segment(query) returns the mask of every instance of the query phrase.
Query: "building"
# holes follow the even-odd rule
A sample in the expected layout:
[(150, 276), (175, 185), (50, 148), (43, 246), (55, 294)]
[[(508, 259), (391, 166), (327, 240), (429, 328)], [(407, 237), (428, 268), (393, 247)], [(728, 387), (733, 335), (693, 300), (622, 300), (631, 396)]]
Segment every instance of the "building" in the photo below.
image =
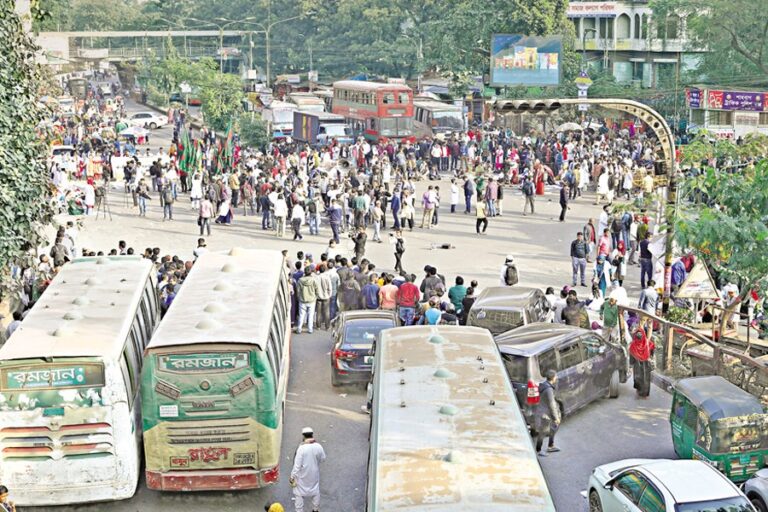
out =
[(712, 135), (718, 138), (737, 139), (751, 133), (757, 132), (768, 135), (768, 92), (756, 92), (732, 89), (727, 90), (700, 88), (688, 88), (686, 92), (686, 101), (689, 111), (689, 129), (704, 128)]
[(572, 0), (569, 5), (567, 16), (574, 22), (577, 36), (576, 49), (582, 51), (591, 69), (609, 70), (619, 83), (631, 85), (637, 88), (653, 88), (673, 82), (680, 71), (695, 68), (698, 61), (697, 54), (703, 51), (690, 48), (686, 35), (686, 19), (674, 14), (663, 20), (655, 20), (650, 6), (647, 0), (608, 2), (595, 2)]

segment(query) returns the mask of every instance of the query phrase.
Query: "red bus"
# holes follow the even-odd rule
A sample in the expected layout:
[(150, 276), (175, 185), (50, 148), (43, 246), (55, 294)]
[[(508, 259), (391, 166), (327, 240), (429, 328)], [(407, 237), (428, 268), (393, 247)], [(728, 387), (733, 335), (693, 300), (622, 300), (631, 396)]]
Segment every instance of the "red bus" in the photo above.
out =
[(367, 139), (378, 142), (383, 139), (401, 139), (413, 137), (413, 90), (405, 84), (394, 84), (347, 80), (335, 82), (333, 87), (332, 113), (344, 116), (348, 123), (352, 127), (355, 137), (362, 135)]

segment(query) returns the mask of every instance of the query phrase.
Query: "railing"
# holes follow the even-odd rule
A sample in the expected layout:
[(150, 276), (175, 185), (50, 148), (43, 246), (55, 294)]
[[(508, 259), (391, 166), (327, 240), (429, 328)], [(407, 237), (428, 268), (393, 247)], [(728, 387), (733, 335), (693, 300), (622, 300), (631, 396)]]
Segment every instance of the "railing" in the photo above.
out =
[[(166, 57), (167, 49), (163, 46), (158, 47), (135, 47), (113, 48), (102, 48), (98, 49), (90, 48), (78, 48), (75, 55), (80, 58), (93, 58), (115, 60), (135, 60), (154, 57), (161, 58)], [(219, 47), (191, 47), (186, 49), (177, 49), (176, 52), (181, 56), (193, 59), (197, 59), (205, 57), (219, 58)], [(232, 56), (224, 55), (222, 60), (231, 60), (240, 58), (240, 56)]]

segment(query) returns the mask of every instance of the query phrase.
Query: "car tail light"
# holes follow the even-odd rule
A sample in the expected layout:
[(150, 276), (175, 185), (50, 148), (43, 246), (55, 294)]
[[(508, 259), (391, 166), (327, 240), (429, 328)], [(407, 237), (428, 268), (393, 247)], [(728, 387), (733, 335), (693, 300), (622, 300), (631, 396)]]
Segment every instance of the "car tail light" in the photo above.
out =
[(533, 380), (529, 380), (527, 384), (527, 404), (532, 405), (538, 404), (540, 400), (539, 387)]
[(344, 351), (340, 349), (336, 349), (334, 352), (334, 358), (337, 360), (351, 360), (356, 358), (357, 356), (354, 352), (350, 352)]

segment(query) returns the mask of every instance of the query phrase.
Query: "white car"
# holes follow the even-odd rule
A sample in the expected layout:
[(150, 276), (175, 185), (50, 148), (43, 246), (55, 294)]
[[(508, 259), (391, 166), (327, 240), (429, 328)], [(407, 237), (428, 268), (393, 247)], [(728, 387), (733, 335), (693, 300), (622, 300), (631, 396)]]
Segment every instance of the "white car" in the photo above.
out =
[(754, 512), (754, 508), (739, 488), (714, 468), (703, 461), (694, 460), (638, 459), (627, 459), (596, 467), (590, 476), (586, 495), (588, 499), (590, 512)]
[(168, 120), (167, 116), (153, 112), (147, 111), (145, 112), (138, 112), (134, 114), (127, 120), (127, 124), (131, 126), (138, 126), (153, 129), (164, 126), (168, 124)]
[(768, 469), (763, 469), (756, 472), (744, 485), (744, 492), (758, 512), (768, 512)]

